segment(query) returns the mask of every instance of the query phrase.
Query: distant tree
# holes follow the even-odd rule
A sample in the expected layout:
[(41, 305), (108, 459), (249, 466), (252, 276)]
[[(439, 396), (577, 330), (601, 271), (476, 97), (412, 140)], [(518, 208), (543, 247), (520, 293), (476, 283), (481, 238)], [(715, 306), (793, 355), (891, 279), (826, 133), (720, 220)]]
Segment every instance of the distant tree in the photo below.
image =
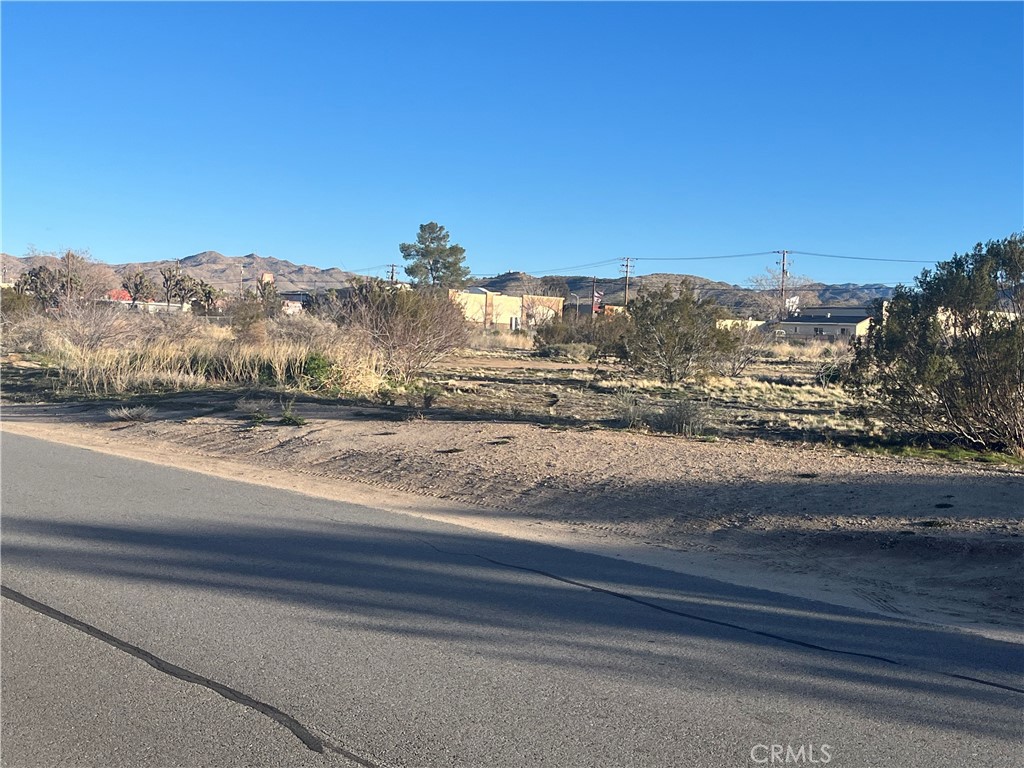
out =
[(881, 320), (873, 322), (866, 338), (855, 343), (855, 358), (845, 384), (868, 403), (876, 404), (891, 425), (917, 434), (983, 449), (1001, 450), (1024, 457), (1024, 241), (1019, 233), (1000, 241), (992, 241), (922, 272), (913, 288), (898, 286), (887, 304), (878, 306)]
[(91, 300), (102, 298), (119, 284), (117, 275), (109, 265), (94, 261), (87, 251), (69, 249), (60, 257), (59, 270), (63, 287), (63, 296), (69, 300)]
[(406, 273), (417, 285), (450, 288), (462, 288), (469, 276), (470, 270), (463, 265), (465, 249), (457, 244), (449, 245), (449, 234), (444, 227), (434, 222), (420, 225), (416, 243), (402, 243), (399, 247), (403, 258), (410, 263), (405, 268)]
[(560, 297), (568, 301), (571, 297), (571, 293), (569, 285), (565, 277), (558, 276), (545, 276), (540, 278), (539, 295), (548, 296)]
[(789, 313), (789, 309), (783, 301), (783, 292), (787, 301), (799, 306), (818, 305), (817, 294), (809, 288), (814, 284), (809, 277), (787, 273), (784, 277), (780, 269), (769, 268), (764, 273), (751, 277), (748, 281), (754, 292), (748, 299), (747, 310), (759, 319), (773, 321), (785, 319)]
[(193, 306), (198, 308), (201, 313), (206, 315), (210, 315), (216, 313), (217, 303), (222, 296), (223, 292), (201, 279), (196, 281), (195, 290), (196, 295), (193, 301)]
[(337, 289), (330, 289), (313, 296), (308, 308), (309, 314), (327, 321), (340, 325), (349, 305)]
[(717, 322), (723, 315), (722, 309), (709, 300), (696, 298), (688, 283), (684, 281), (677, 290), (668, 284), (659, 289), (645, 292), (630, 304), (631, 326), (625, 338), (626, 361), (638, 372), (654, 376), (669, 383), (679, 382), (706, 372), (723, 349), (728, 348), (734, 341), (727, 329), (719, 328)]
[(229, 302), (226, 308), (226, 314), (237, 339), (247, 343), (258, 345), (267, 342), (267, 323), (263, 304), (252, 290), (246, 290), (245, 293)]
[(256, 283), (256, 295), (258, 302), (262, 305), (264, 317), (269, 318), (277, 317), (280, 314), (283, 307), (283, 302), (277, 289), (275, 283), (271, 280), (261, 280)]
[(47, 266), (43, 265), (31, 269), (19, 276), (14, 286), (14, 290), (19, 294), (33, 296), (41, 308), (49, 308), (57, 306), (65, 289), (65, 284), (58, 272)]
[(170, 307), (171, 301), (177, 295), (178, 287), (180, 280), (180, 271), (175, 268), (167, 266), (160, 269), (162, 294), (168, 308)]
[(199, 297), (200, 293), (199, 288), (200, 283), (197, 279), (186, 273), (180, 273), (175, 286), (175, 297), (183, 308), (186, 304), (190, 304)]
[(139, 269), (135, 269), (124, 274), (122, 281), (122, 287), (129, 295), (131, 299), (133, 308), (140, 301), (150, 301), (154, 300), (157, 294), (157, 287), (151, 278)]

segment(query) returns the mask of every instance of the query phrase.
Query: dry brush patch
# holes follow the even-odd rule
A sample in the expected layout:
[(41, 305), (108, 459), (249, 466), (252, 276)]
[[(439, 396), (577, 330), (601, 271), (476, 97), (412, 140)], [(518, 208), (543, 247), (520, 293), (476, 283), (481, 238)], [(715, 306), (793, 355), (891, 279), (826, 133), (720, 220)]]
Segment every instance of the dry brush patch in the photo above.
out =
[(566, 363), (558, 367), (550, 360), (519, 352), (470, 355), (434, 367), (430, 378), (442, 388), (447, 411), (479, 417), (580, 427), (629, 428), (689, 435), (777, 436), (804, 441), (856, 442), (877, 434), (881, 424), (865, 422), (859, 413), (856, 401), (844, 390), (815, 383), (822, 350), (817, 349), (803, 361), (772, 358), (760, 359), (739, 376), (710, 376), (701, 381), (671, 384), (637, 375), (612, 360), (601, 360), (585, 365)]
[(212, 385), (274, 386), (364, 394), (374, 391), (382, 382), (374, 354), (333, 326), (310, 318), (299, 322), (268, 322), (264, 339), (259, 343), (236, 336), (231, 330), (196, 318), (171, 316), (155, 317), (117, 308), (86, 306), (69, 308), (44, 315), (32, 315), (12, 324), (11, 332), (4, 337), (5, 352), (30, 352), (49, 365), (54, 374), (54, 388), (60, 392), (99, 396), (137, 392), (194, 389)]

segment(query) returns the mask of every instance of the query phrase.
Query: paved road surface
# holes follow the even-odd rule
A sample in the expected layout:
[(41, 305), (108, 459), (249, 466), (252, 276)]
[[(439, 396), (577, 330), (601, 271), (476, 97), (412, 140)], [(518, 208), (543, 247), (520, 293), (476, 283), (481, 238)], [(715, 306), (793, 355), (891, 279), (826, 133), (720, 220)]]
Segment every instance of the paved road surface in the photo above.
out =
[(418, 519), (195, 474), (6, 434), (2, 438), (2, 761), (4, 766), (355, 766), (751, 766), (781, 764), (787, 747), (807, 765), (856, 766), (1021, 766), (1024, 657), (1019, 646), (939, 629)]

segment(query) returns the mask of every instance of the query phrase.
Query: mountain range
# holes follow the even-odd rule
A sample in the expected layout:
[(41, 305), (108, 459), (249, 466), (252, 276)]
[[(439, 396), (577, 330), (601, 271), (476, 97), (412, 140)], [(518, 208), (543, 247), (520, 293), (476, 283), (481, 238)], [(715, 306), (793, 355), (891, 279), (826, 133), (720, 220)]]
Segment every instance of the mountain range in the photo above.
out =
[[(139, 268), (159, 282), (161, 268), (177, 268), (228, 293), (253, 286), (263, 273), (273, 273), (278, 291), (322, 291), (341, 288), (362, 277), (338, 268), (324, 269), (251, 253), (243, 256), (226, 256), (215, 251), (204, 251), (181, 259), (109, 265), (118, 276)], [(626, 287), (623, 278), (594, 278), (587, 276), (553, 276), (541, 278), (522, 272), (509, 272), (494, 277), (474, 279), (470, 284), (509, 295), (538, 292), (563, 279), (571, 295), (569, 303), (575, 302), (577, 295), (583, 304), (589, 303), (594, 287), (604, 293), (604, 303), (622, 304)], [(725, 306), (739, 310), (750, 305), (755, 292), (750, 288), (713, 281), (697, 276), (662, 273), (632, 277), (630, 283), (630, 296), (634, 298), (638, 289), (651, 290), (666, 284), (677, 284), (684, 279)], [(799, 287), (805, 298), (804, 304), (815, 301), (823, 305), (857, 305), (891, 296), (892, 288), (884, 285), (847, 283), (835, 285), (813, 283)], [(39, 255), (20, 258), (1, 253), (2, 283), (14, 282), (21, 273), (42, 264), (55, 265), (56, 259), (51, 256)]]

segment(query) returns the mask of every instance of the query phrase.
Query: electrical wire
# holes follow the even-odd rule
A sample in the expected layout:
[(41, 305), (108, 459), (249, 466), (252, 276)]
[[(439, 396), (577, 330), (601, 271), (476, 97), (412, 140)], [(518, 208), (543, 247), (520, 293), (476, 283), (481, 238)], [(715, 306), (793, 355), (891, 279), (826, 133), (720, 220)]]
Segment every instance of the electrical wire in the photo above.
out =
[(562, 272), (574, 269), (580, 269), (588, 267), (592, 267), (605, 266), (618, 263), (622, 260), (619, 258), (613, 258), (602, 261), (554, 268), (544, 270), (550, 274)]
[(796, 250), (786, 251), (791, 254), (811, 256), (816, 257), (837, 259), (861, 261), (879, 262), (900, 263), (935, 264), (935, 260), (923, 260), (901, 259), (874, 257), (868, 257), (848, 256), (797, 251)]
[(360, 269), (348, 269), (340, 268), (344, 271), (356, 274), (366, 273), (375, 271), (385, 269), (391, 266), (390, 264), (384, 264)]
[(771, 255), (775, 251), (768, 251), (764, 252), (713, 256), (681, 257), (636, 257), (635, 261), (689, 261), (718, 260), (742, 258)]

